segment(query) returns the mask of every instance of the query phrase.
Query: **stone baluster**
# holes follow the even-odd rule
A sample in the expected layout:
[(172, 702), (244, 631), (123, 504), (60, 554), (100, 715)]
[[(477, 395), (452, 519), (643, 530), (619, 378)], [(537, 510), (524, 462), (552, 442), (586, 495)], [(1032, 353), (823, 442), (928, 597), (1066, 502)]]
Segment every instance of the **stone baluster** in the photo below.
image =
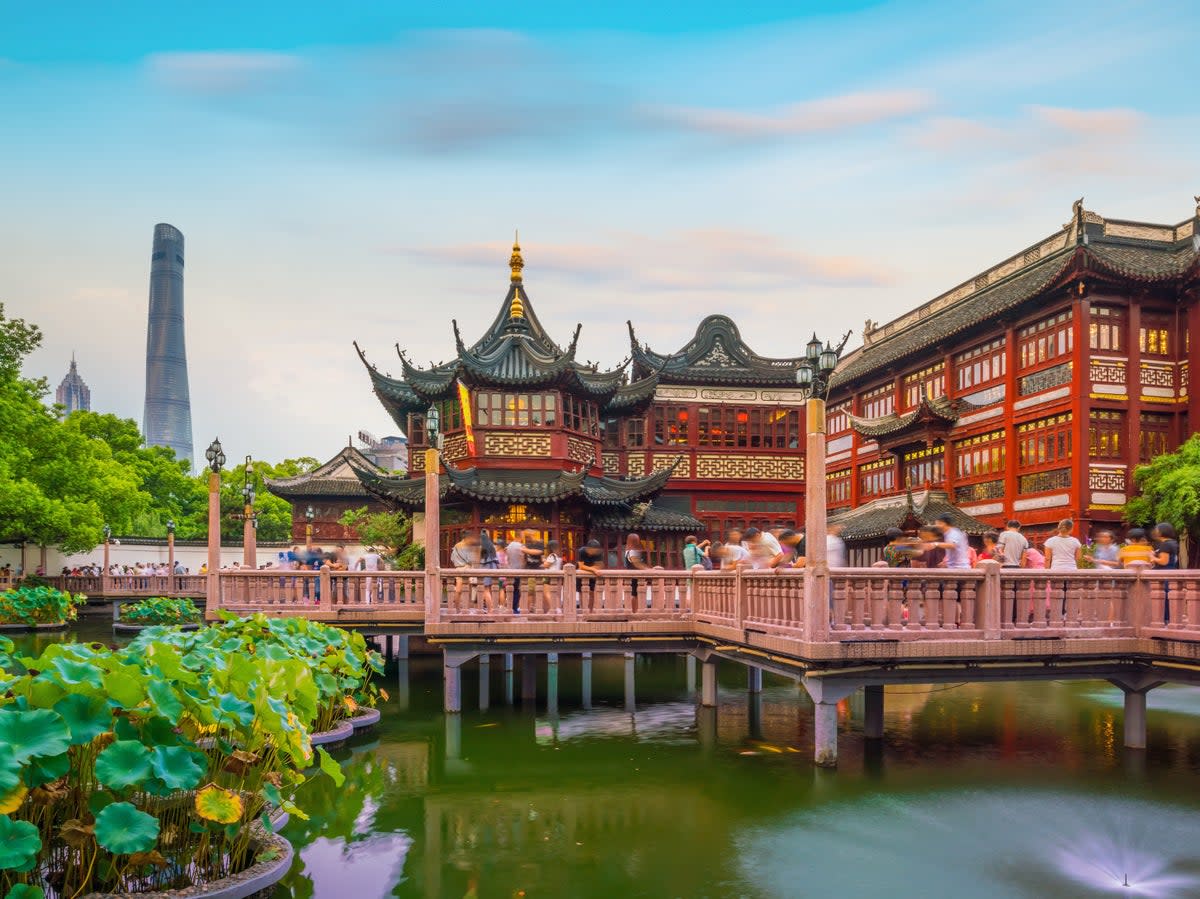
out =
[(876, 579), (869, 582), (871, 594), (870, 629), (875, 630), (882, 630), (885, 626), (889, 581), (880, 579)]

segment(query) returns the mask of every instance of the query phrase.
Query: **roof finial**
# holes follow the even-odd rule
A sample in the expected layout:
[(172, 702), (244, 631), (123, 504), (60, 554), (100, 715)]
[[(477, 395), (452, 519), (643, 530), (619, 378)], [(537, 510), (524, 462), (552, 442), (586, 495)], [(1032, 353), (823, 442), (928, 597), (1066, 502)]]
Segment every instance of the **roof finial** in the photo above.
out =
[(522, 280), (522, 271), (524, 264), (519, 243), (519, 233), (515, 231), (514, 236), (513, 252), (510, 258), (510, 262), (512, 289), (512, 296), (510, 304), (510, 319), (516, 319), (524, 318), (524, 307), (521, 294)]

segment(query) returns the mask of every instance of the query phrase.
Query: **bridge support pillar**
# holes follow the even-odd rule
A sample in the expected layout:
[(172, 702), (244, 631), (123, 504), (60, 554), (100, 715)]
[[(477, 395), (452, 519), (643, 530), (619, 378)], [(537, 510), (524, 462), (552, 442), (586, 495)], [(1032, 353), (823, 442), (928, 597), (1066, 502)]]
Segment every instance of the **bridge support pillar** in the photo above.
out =
[(868, 685), (863, 687), (864, 695), (864, 738), (875, 740), (882, 739), (884, 727), (884, 685)]
[(582, 684), (582, 705), (585, 710), (590, 710), (592, 706), (592, 667), (593, 665), (591, 652), (584, 652), (582, 655), (581, 672)]
[(762, 669), (752, 666), (747, 667), (748, 677), (748, 689), (750, 693), (761, 693), (762, 689)]
[(547, 670), (546, 688), (547, 698), (547, 713), (552, 719), (558, 716), (558, 687), (559, 669), (557, 653), (548, 653), (547, 658), (548, 665)]
[(750, 692), (748, 696), (748, 728), (750, 739), (763, 740), (762, 719), (762, 705), (763, 701), (761, 692)]
[(696, 674), (696, 657), (689, 652), (686, 656), (686, 686), (689, 697), (694, 696), (695, 692)]
[(522, 701), (536, 701), (536, 654), (524, 654), (521, 661), (522, 672), (521, 695)]
[(1145, 749), (1147, 744), (1146, 711), (1146, 696), (1149, 691), (1166, 682), (1148, 673), (1140, 673), (1110, 679), (1111, 683), (1121, 688), (1124, 693), (1124, 747), (1132, 749)]
[(461, 759), (462, 715), (446, 715), (445, 720), (445, 733), (446, 755), (447, 760), (456, 760)]
[(451, 665), (447, 662), (444, 666), (444, 709), (446, 713), (461, 713), (461, 667)]
[(397, 635), (396, 640), (396, 646), (395, 657), (400, 660), (409, 660), (409, 635)]
[(636, 710), (635, 687), (635, 671), (636, 657), (634, 653), (627, 651), (624, 655), (624, 683), (625, 705), (626, 711), (632, 713)]
[(504, 653), (504, 670), (511, 673), (514, 669), (514, 657), (513, 653)]
[(479, 662), (479, 706), (481, 711), (488, 710), (490, 703), (490, 657), (487, 653), (480, 655)]
[(717, 707), (717, 662), (715, 658), (710, 658), (703, 661), (701, 667), (701, 706), (706, 707)]
[(836, 768), (838, 751), (837, 746), (838, 735), (837, 730), (837, 705), (861, 685), (857, 682), (838, 681), (820, 677), (804, 677), (803, 683), (814, 703), (814, 762), (818, 767)]

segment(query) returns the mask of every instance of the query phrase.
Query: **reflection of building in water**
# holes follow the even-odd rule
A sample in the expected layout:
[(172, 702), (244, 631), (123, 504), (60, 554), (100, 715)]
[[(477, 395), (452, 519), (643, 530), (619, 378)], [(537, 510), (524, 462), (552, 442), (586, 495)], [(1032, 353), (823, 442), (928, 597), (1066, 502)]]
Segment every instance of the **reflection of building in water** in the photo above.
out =
[(692, 702), (658, 703), (632, 713), (614, 708), (575, 711), (558, 718), (538, 718), (535, 733), (538, 744), (545, 745), (581, 739), (624, 738), (633, 737), (642, 741), (679, 744), (695, 742), (696, 707)]
[(427, 740), (404, 742), (382, 742), (374, 751), (375, 755), (389, 767), (389, 787), (393, 790), (416, 793), (423, 792), (429, 783), (431, 745)]

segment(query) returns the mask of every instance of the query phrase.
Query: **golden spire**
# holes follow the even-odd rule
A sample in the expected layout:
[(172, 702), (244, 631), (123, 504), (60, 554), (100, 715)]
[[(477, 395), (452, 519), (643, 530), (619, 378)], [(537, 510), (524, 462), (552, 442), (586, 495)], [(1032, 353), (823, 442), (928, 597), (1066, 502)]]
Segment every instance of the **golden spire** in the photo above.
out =
[(524, 312), (523, 303), (521, 295), (523, 260), (519, 243), (519, 234), (515, 231), (513, 249), (510, 259), (510, 268), (511, 272), (510, 279), (512, 283), (513, 294), (510, 306), (510, 318), (524, 318)]

